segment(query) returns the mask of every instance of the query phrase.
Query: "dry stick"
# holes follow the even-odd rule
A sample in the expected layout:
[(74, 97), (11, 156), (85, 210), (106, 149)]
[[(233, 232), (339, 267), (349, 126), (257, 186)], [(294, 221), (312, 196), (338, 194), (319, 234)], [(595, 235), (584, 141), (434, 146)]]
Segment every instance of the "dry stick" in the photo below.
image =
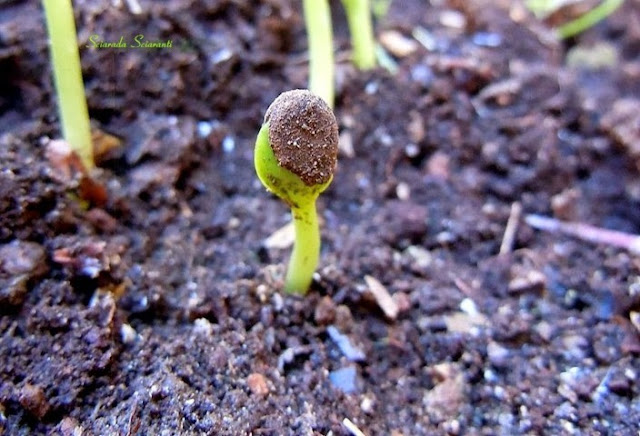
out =
[(522, 205), (518, 202), (514, 202), (511, 207), (509, 218), (506, 226), (499, 252), (499, 256), (511, 252), (522, 211)]
[(623, 232), (605, 229), (578, 222), (563, 222), (556, 219), (534, 214), (530, 214), (525, 217), (525, 222), (532, 227), (541, 230), (569, 235), (585, 241), (613, 246), (622, 248), (634, 254), (640, 254), (640, 236)]

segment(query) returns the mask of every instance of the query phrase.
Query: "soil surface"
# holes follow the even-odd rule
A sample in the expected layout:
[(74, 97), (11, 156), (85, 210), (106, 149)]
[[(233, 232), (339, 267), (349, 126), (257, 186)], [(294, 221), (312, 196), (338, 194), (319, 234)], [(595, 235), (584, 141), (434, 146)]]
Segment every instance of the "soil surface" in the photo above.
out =
[[(516, 1), (395, 1), (375, 26), (395, 69), (358, 72), (349, 64), (349, 34), (340, 3), (333, 2), (337, 67), (336, 115), (340, 128), (340, 152), (335, 180), (319, 200), (323, 239), (321, 261), (312, 288), (304, 299), (279, 292), (290, 247), (282, 233), (269, 237), (291, 220), (286, 206), (263, 189), (253, 170), (253, 144), (266, 109), (280, 92), (307, 86), (306, 38), (299, 2), (246, 0), (139, 2), (102, 0), (74, 2), (89, 111), (101, 145), (92, 179), (84, 178), (57, 139), (60, 135), (40, 1), (1, 1), (0, 7), (0, 433), (10, 435), (173, 435), (177, 434), (270, 435), (370, 435), (513, 435), (518, 434), (637, 435), (640, 419), (640, 258), (620, 248), (533, 229), (512, 213), (537, 214), (630, 233), (640, 233), (640, 1), (629, 0), (608, 19), (569, 41), (558, 42), (551, 31), (555, 20), (568, 20), (579, 10), (540, 21)], [(149, 41), (172, 41), (172, 49), (96, 48), (90, 40), (133, 42), (137, 34)], [(514, 240), (502, 244), (510, 214)]]

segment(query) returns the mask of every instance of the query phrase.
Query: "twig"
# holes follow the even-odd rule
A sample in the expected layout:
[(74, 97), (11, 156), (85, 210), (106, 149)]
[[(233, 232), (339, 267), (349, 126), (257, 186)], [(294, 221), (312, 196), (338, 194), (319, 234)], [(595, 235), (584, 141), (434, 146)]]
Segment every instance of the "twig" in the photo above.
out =
[(500, 255), (511, 253), (516, 233), (518, 227), (522, 211), (522, 205), (518, 202), (514, 202), (511, 207), (510, 213), (503, 237), (499, 252)]
[(348, 430), (351, 435), (356, 436), (365, 436), (365, 435), (352, 421), (347, 418), (344, 418), (342, 422), (343, 426)]
[(532, 227), (541, 230), (569, 235), (585, 241), (613, 246), (622, 248), (634, 254), (640, 254), (640, 236), (633, 234), (601, 228), (578, 222), (563, 222), (553, 218), (532, 214), (525, 217), (525, 222)]

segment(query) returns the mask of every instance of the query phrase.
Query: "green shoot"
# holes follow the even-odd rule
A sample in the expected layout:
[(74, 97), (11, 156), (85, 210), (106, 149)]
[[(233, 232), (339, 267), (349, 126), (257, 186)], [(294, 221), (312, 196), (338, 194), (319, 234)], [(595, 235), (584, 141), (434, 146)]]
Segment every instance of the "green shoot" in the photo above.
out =
[[(604, 0), (602, 3), (575, 19), (558, 27), (556, 33), (560, 39), (565, 39), (576, 35), (588, 29), (607, 17), (621, 6), (624, 0)], [(567, 2), (560, 0), (526, 0), (526, 6), (539, 18), (543, 18), (555, 12), (565, 6)]]
[(334, 95), (334, 69), (333, 40), (331, 18), (329, 7), (328, 0), (303, 0), (303, 6), (309, 49), (309, 89), (315, 94), (323, 98), (330, 107), (333, 107)]
[(373, 32), (370, 4), (370, 0), (342, 0), (346, 13), (351, 36), (351, 40), (353, 53), (352, 58), (353, 62), (358, 69), (365, 70), (373, 68), (376, 64), (375, 43)]
[(55, 86), (58, 99), (58, 105), (62, 127), (62, 132), (65, 139), (79, 156), (87, 170), (93, 169), (94, 164), (91, 135), (88, 112), (82, 77), (74, 18), (71, 0), (43, 0), (44, 8), (51, 48), (51, 54)]
[(295, 241), (286, 276), (284, 288), (286, 292), (304, 295), (310, 286), (319, 258), (321, 242), (316, 209), (316, 199), (331, 183), (337, 160), (338, 144), (338, 129), (335, 117), (331, 109), (324, 100), (306, 90), (293, 90), (281, 94), (270, 106), (265, 115), (265, 120), (257, 137), (254, 154), (254, 161), (257, 174), (264, 186), (280, 198), (291, 208), (295, 231)]
[(616, 10), (622, 4), (624, 0), (605, 0), (600, 4), (579, 17), (569, 22), (558, 27), (557, 31), (558, 35), (562, 40), (576, 35), (595, 25), (595, 24), (604, 19)]

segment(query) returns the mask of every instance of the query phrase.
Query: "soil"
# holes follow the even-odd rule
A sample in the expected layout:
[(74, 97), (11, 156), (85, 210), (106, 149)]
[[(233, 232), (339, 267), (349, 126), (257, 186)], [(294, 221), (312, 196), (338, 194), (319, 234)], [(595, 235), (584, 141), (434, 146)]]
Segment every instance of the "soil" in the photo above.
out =
[[(74, 2), (89, 109), (93, 124), (114, 147), (98, 154), (98, 170), (85, 179), (54, 139), (60, 137), (42, 14), (39, 1), (8, 0), (0, 3), (0, 367), (0, 434), (172, 435), (176, 434), (329, 435), (394, 435), (637, 434), (640, 420), (640, 259), (626, 250), (533, 229), (520, 221), (511, 247), (500, 249), (512, 209), (632, 233), (640, 232), (640, 124), (640, 1), (629, 0), (608, 19), (566, 42), (554, 39), (550, 22), (534, 18), (519, 1), (394, 1), (375, 27), (398, 68), (358, 72), (350, 65), (348, 31), (339, 1), (333, 3), (337, 64), (336, 113), (340, 128), (340, 152), (335, 180), (319, 200), (323, 239), (321, 263), (309, 294), (299, 298), (279, 292), (290, 248), (267, 238), (291, 219), (285, 205), (262, 188), (251, 163), (254, 141), (267, 107), (281, 91), (306, 87), (306, 40), (299, 2), (282, 0), (140, 1), (141, 13), (133, 14), (129, 1)], [(115, 42), (142, 34), (146, 40), (173, 40), (172, 49), (93, 48), (90, 37)], [(591, 54), (605, 46), (613, 62), (568, 64), (577, 47)]]

